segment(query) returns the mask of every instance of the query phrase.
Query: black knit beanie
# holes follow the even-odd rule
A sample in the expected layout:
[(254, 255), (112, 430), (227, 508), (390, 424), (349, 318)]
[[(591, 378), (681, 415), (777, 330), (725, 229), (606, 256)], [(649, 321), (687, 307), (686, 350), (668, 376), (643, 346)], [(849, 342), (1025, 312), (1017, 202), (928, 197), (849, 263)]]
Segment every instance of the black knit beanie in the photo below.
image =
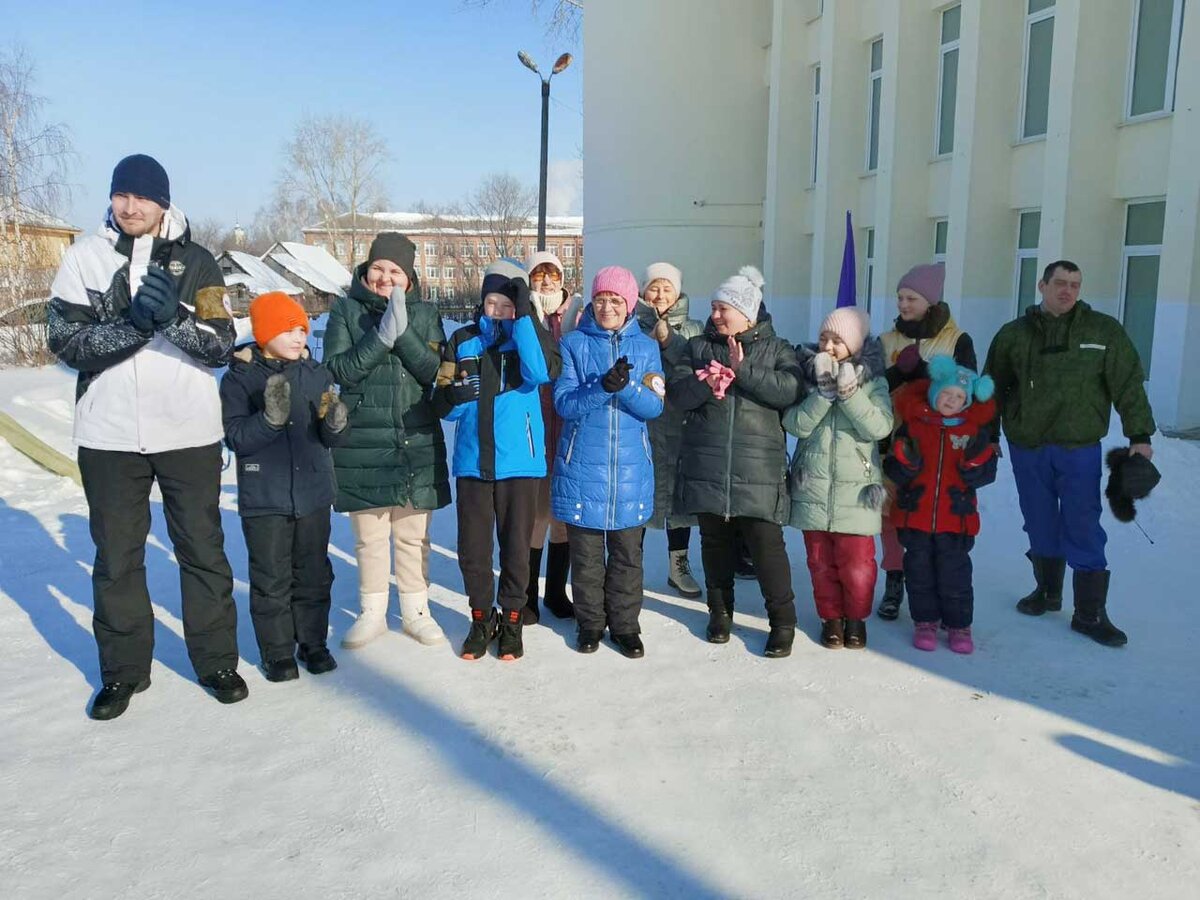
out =
[(377, 235), (370, 247), (366, 264), (368, 268), (374, 261), (382, 259), (390, 261), (399, 266), (405, 273), (411, 286), (414, 281), (414, 272), (416, 249), (415, 244), (405, 235), (395, 232), (384, 232)]
[(119, 193), (130, 194), (152, 200), (164, 209), (170, 208), (170, 196), (169, 181), (166, 171), (158, 161), (148, 155), (137, 154), (124, 157), (113, 170), (109, 196)]

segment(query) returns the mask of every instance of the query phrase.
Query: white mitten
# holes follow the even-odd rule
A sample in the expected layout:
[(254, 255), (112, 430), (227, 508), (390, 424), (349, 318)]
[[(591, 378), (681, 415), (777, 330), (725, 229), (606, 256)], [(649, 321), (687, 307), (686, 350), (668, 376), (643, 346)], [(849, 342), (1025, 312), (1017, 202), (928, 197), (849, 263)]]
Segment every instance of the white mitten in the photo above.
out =
[(837, 395), (837, 363), (829, 353), (823, 351), (815, 355), (813, 362), (814, 374), (819, 394), (827, 400), (834, 400)]
[(842, 400), (846, 400), (857, 391), (863, 370), (861, 365), (856, 366), (848, 361), (842, 361), (837, 376), (836, 385), (837, 397)]

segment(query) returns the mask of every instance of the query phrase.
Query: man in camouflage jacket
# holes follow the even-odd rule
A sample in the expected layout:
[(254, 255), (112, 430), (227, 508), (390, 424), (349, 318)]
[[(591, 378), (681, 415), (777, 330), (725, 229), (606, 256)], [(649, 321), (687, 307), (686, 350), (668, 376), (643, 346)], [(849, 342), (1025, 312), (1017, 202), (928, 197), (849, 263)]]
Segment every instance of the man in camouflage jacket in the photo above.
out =
[(1101, 525), (1101, 439), (1108, 433), (1111, 410), (1115, 405), (1132, 452), (1151, 458), (1150, 439), (1156, 428), (1144, 387), (1145, 376), (1136, 350), (1120, 323), (1079, 300), (1082, 276), (1076, 264), (1062, 259), (1048, 265), (1038, 286), (1043, 301), (1000, 330), (989, 349), (985, 370), (994, 380), (1002, 428), (1008, 442), (1037, 588), (1016, 605), (1019, 611), (1033, 616), (1061, 609), (1063, 581), (1067, 564), (1072, 568), (1075, 606), (1072, 628), (1107, 646), (1125, 645), (1127, 636), (1108, 621), (1106, 603), (1110, 576), (1105, 555), (1106, 535)]

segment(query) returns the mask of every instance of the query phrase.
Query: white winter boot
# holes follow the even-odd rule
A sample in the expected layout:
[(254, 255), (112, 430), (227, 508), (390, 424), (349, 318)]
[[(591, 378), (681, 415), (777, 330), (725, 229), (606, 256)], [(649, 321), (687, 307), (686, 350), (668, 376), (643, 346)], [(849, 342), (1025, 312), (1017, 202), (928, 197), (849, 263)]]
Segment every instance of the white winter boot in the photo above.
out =
[(388, 631), (386, 617), (389, 595), (387, 591), (379, 593), (365, 593), (360, 595), (361, 613), (344, 635), (341, 644), (342, 648), (355, 649), (364, 646)]
[(702, 594), (701, 589), (692, 576), (687, 550), (669, 551), (668, 584), (676, 590), (681, 596), (692, 599), (699, 598)]
[(402, 622), (402, 630), (422, 644), (431, 645), (442, 643), (446, 641), (445, 635), (430, 613), (428, 606), (428, 597), (425, 592), (408, 594), (400, 593), (400, 603)]

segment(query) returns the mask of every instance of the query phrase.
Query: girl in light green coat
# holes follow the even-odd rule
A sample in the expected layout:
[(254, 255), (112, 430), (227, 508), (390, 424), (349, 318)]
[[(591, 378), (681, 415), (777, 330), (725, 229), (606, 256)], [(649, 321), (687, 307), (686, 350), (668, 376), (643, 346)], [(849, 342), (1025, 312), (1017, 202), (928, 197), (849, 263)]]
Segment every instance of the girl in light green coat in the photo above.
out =
[(878, 442), (892, 432), (893, 415), (879, 341), (868, 336), (869, 322), (865, 314), (850, 306), (833, 311), (823, 323), (817, 348), (798, 348), (809, 391), (803, 401), (784, 412), (783, 428), (799, 439), (791, 464), (791, 511), (789, 524), (803, 531), (818, 614), (823, 621), (821, 643), (828, 648), (863, 648), (866, 643), (865, 619), (870, 615), (877, 575), (874, 536), (880, 533), (884, 496)]

